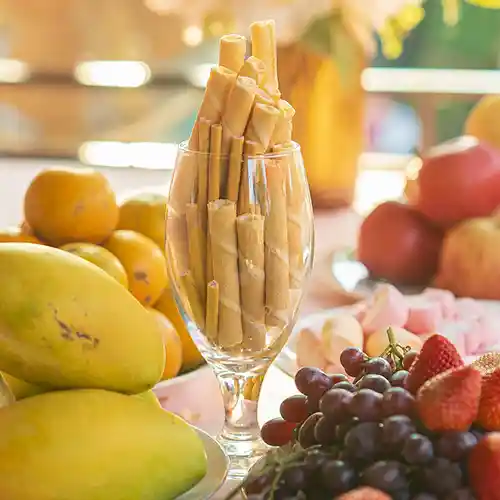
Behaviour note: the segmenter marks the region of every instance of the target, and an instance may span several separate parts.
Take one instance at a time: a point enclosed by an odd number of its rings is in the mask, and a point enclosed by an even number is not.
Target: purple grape
[[[412,500],[438,500],[438,497],[430,493],[422,492],[412,497]]]
[[[329,376],[325,374],[322,370],[312,367],[304,367],[299,369],[295,376],[295,383],[298,390],[303,394],[309,397],[312,397],[316,399],[320,399],[324,393],[332,387],[332,382]]]
[[[391,385],[394,387],[405,387],[406,380],[408,376],[408,372],[405,370],[399,370],[392,375],[390,381],[391,379]]]
[[[269,473],[259,475],[251,479],[245,487],[245,492],[248,494],[259,494],[265,491],[272,485],[274,477],[273,473],[269,472]]]
[[[382,394],[391,387],[389,381],[384,377],[380,375],[372,374],[367,374],[362,377],[358,383],[360,389],[370,389]]]
[[[288,490],[295,493],[307,487],[307,476],[306,471],[301,466],[296,465],[288,467],[284,470],[281,476],[281,481],[284,486]]]
[[[389,380],[392,375],[392,370],[390,364],[386,359],[379,357],[375,357],[370,359],[363,363],[363,368],[366,374],[375,374],[383,376]]]
[[[459,461],[466,457],[471,450],[477,443],[478,441],[475,435],[471,432],[449,431],[443,433],[436,442],[436,455],[454,461]]]
[[[418,352],[414,350],[410,350],[404,355],[403,360],[403,368],[408,371],[410,369],[418,354]]]
[[[318,444],[315,437],[315,426],[319,419],[324,416],[320,413],[315,413],[307,418],[300,427],[298,434],[298,440],[300,444],[303,448],[308,448],[317,444]]]
[[[351,401],[354,397],[352,393],[344,389],[331,389],[326,392],[320,401],[319,407],[321,412],[332,421],[339,423],[343,421],[349,414]]]
[[[332,388],[333,389],[344,389],[352,393],[354,393],[358,391],[358,387],[350,382],[348,381],[343,381],[335,384]]]
[[[402,454],[407,463],[413,465],[424,464],[428,462],[432,459],[434,454],[433,445],[429,438],[417,433],[413,433],[406,439],[402,450]]]
[[[372,422],[361,422],[346,433],[344,440],[344,444],[346,455],[353,459],[370,460],[374,458],[377,454],[381,439],[381,430],[379,424]]]
[[[322,465],[321,472],[322,485],[327,489],[329,493],[335,494],[339,494],[350,490],[356,486],[357,478],[356,471],[348,463],[341,460],[329,460]]]
[[[444,458],[435,458],[423,469],[422,480],[425,489],[439,496],[443,496],[451,493],[460,488],[462,484],[462,472],[460,467],[457,463],[453,463]]]
[[[333,444],[337,440],[336,433],[336,424],[324,416],[321,416],[316,423],[314,430],[314,436],[316,441],[320,444],[327,446]]]
[[[415,432],[415,426],[412,420],[408,416],[400,415],[395,415],[384,419],[382,435],[383,444],[387,446],[392,450],[400,450],[409,436]]]
[[[363,363],[365,359],[365,355],[359,348],[351,347],[346,347],[340,355],[340,361],[345,370],[347,374],[353,377],[357,377],[361,372],[363,367]]]
[[[333,375],[329,375],[331,380],[332,386],[332,388],[335,384],[343,382],[348,382],[348,379],[346,375],[342,374],[331,374]]]
[[[293,423],[288,422],[279,418],[275,418],[264,423],[261,429],[261,437],[266,444],[277,447],[282,446],[292,441],[293,435],[296,425]]]
[[[415,408],[415,399],[413,395],[405,389],[398,387],[392,387],[386,391],[383,395],[382,403],[381,403],[383,415],[385,416],[398,415],[413,415]]]
[[[299,394],[287,398],[281,403],[280,408],[280,413],[283,419],[289,422],[299,423],[305,420],[309,415],[307,401],[307,397],[301,394]]]
[[[307,408],[309,415],[311,415],[320,411],[319,408],[319,399],[314,398],[310,397],[307,397]]]
[[[381,394],[370,389],[360,389],[356,394],[352,395],[352,398],[350,402],[349,409],[352,416],[356,417],[361,421],[377,421],[381,415],[381,408],[382,396]]]
[[[336,432],[336,436],[339,441],[343,442],[346,435],[348,431],[354,427],[359,423],[358,419],[349,419],[337,425]]]
[[[360,480],[362,484],[390,493],[402,490],[407,489],[408,485],[404,467],[400,462],[390,460],[388,461],[379,461],[374,463],[368,467],[361,473]]]

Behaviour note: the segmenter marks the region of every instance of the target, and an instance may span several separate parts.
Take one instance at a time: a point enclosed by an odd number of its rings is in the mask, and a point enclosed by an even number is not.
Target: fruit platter
[[[280,407],[281,417],[266,422],[261,429],[262,437],[273,449],[252,470],[242,486],[247,499],[382,500],[398,499],[419,500],[495,500],[500,498],[500,392],[500,354],[488,352],[469,365],[464,361],[453,344],[444,336],[436,334],[429,337],[418,352],[397,342],[391,328],[386,331],[388,341],[387,348],[378,356],[369,356],[360,349],[352,347],[345,348],[340,355],[343,373],[327,373],[315,367],[303,367],[295,375],[297,394],[284,400]]]

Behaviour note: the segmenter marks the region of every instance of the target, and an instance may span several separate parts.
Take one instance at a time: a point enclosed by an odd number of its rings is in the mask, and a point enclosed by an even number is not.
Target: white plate
[[[204,445],[207,457],[207,462],[208,466],[206,475],[197,485],[177,498],[176,500],[209,500],[220,489],[226,478],[229,464],[229,460],[220,446],[215,440],[202,430],[195,428],[199,435]]]
[[[278,367],[293,378],[298,370],[296,352],[296,346],[298,338],[298,334],[303,328],[308,328],[314,331],[319,331],[327,318],[343,313],[354,313],[359,305],[353,305],[340,307],[326,310],[306,316],[298,321],[285,347],[277,358],[275,362]],[[495,351],[500,351],[500,301],[496,301],[478,300],[477,302],[480,304],[490,313],[498,315],[499,319],[499,342],[487,347],[484,352]],[[442,327],[440,333],[446,336],[452,341],[461,326],[457,323],[452,322]],[[466,362],[472,362],[476,357],[470,356],[466,358]],[[408,298],[411,302],[411,295],[407,295]]]

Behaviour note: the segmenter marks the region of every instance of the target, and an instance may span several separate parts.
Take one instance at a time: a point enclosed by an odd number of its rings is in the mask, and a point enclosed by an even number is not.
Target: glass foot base
[[[248,473],[249,469],[261,458],[266,454],[269,448],[260,438],[251,440],[237,441],[239,440],[229,439],[223,436],[220,436],[216,439],[223,448],[229,459],[229,468],[227,476],[228,480],[244,479]]]

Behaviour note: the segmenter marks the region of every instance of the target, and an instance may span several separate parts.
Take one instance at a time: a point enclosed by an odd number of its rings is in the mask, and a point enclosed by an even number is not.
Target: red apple
[[[423,164],[418,177],[418,191],[417,206],[420,212],[437,224],[447,227],[468,218],[489,216],[500,204],[500,151],[470,136],[463,136],[432,149],[423,159]]]
[[[373,277],[384,279],[397,284],[414,285],[424,285],[430,282],[436,272],[442,240],[442,232],[419,213],[414,207],[396,202],[386,202],[381,204],[372,211],[363,222],[360,230],[358,242],[358,258],[367,268]]]

